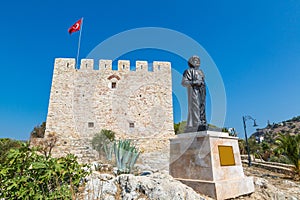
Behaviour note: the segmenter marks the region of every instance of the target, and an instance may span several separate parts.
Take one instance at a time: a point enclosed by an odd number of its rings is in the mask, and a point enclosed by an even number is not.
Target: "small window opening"
[[[160,70],[160,65],[158,65],[158,70]]]
[[[125,65],[123,63],[123,69],[125,69]]]
[[[87,64],[85,64],[85,65],[87,69]]]
[[[105,69],[107,68],[107,64],[104,65]]]
[[[69,67],[69,63],[67,63],[67,69]]]
[[[142,95],[139,95],[139,97],[142,97]]]
[[[130,125],[129,126],[130,128],[134,128],[134,123],[132,122],[128,124]]]
[[[67,144],[66,140],[65,142],[64,140],[64,144]]]
[[[94,127],[94,123],[92,122],[88,122],[88,128],[93,128]]]
[[[112,82],[111,84],[111,88],[116,88],[116,82]]]
[[[143,65],[142,66],[141,64],[140,69],[143,69]]]

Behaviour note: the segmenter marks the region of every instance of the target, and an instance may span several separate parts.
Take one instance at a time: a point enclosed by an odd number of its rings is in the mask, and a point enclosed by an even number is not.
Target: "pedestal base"
[[[205,194],[213,198],[220,200],[231,198],[235,198],[236,197],[254,192],[254,190],[253,177],[245,177],[241,179],[230,180],[216,181],[217,182],[211,181],[206,181],[187,179],[183,179],[177,178],[175,179],[180,181],[186,185],[193,188],[196,191],[200,193]]]
[[[253,177],[245,177],[243,171],[238,144],[238,138],[229,136],[226,133],[210,131],[201,131],[201,132],[182,134],[170,140],[170,175],[199,192],[207,195],[219,200],[227,199],[254,192]]]

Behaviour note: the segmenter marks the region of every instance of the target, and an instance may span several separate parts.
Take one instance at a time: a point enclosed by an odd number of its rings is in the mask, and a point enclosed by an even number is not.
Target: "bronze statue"
[[[200,64],[200,58],[197,56],[192,56],[188,61],[189,69],[185,70],[183,76],[182,81],[182,85],[187,88],[188,98],[188,115],[187,124],[184,132],[191,132],[202,131],[207,130],[207,125],[205,108],[206,96],[206,91],[205,78],[204,74],[200,68],[199,70]]]

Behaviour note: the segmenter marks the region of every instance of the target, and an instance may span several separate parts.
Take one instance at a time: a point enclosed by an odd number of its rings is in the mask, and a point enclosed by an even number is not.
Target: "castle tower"
[[[87,162],[98,156],[91,148],[91,141],[94,135],[104,129],[114,130],[117,134],[117,138],[132,139],[136,141],[145,151],[144,155],[149,160],[153,156],[158,155],[164,152],[168,155],[169,142],[168,139],[174,135],[173,124],[172,88],[171,75],[171,66],[170,62],[161,62],[157,61],[153,62],[152,70],[149,70],[147,61],[136,61],[134,71],[130,69],[130,62],[126,60],[118,60],[118,70],[112,70],[112,60],[99,60],[99,69],[95,69],[93,59],[81,59],[80,69],[75,69],[75,59],[61,58],[57,58],[55,61],[51,91],[48,110],[45,138],[51,133],[55,133],[58,138],[57,144],[53,150],[53,155],[59,156],[69,153],[73,153],[79,157],[83,162]],[[168,157],[163,158],[168,160]]]

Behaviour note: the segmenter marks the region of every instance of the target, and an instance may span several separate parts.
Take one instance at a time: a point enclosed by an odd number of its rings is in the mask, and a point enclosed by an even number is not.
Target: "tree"
[[[283,153],[283,155],[287,157],[295,167],[295,171],[300,175],[300,135],[295,135],[285,134],[279,133],[278,137],[275,142],[276,142],[277,146],[277,151],[279,151]]]
[[[174,123],[174,130],[176,135],[179,134],[184,133],[184,132],[186,125],[186,121],[181,121],[183,122]]]
[[[36,138],[44,138],[46,127],[46,122],[44,122],[40,125],[36,125],[38,126],[34,127],[33,131],[31,133],[31,137]]]

